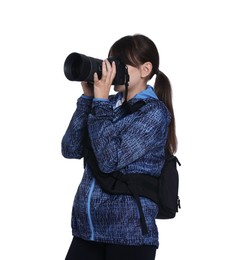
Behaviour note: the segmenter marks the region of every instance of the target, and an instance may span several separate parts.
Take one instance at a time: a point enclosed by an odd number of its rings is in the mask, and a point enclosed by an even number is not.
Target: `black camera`
[[[64,73],[67,79],[71,81],[86,81],[90,83],[93,83],[93,76],[96,71],[97,74],[99,79],[101,78],[102,74],[102,60],[90,57],[82,54],[76,53],[74,53],[76,52],[69,54],[65,61],[64,66]],[[112,83],[114,85],[124,85],[126,80],[127,72],[126,65],[122,63],[119,59],[117,59],[114,57],[109,57],[108,60],[112,65],[113,60],[114,62],[115,60],[116,68],[116,74],[114,79]]]

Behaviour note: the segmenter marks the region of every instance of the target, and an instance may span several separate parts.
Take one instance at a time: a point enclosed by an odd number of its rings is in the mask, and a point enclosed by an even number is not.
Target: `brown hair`
[[[156,78],[155,82],[154,87],[155,92],[158,97],[166,106],[170,112],[172,117],[168,130],[168,137],[166,147],[172,154],[176,152],[177,148],[177,140],[175,126],[175,119],[172,101],[172,90],[170,82],[168,78],[164,73],[159,70],[159,54],[156,46],[152,40],[145,36],[140,34],[136,34],[132,36],[127,36],[123,37],[114,43],[110,49],[109,56],[114,56],[122,61],[124,64],[133,66],[138,67],[146,62],[152,62],[152,71],[147,79],[150,80],[156,73]]]

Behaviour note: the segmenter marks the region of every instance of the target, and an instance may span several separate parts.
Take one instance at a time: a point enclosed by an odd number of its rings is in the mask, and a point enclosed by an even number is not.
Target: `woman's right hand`
[[[82,81],[81,83],[83,91],[83,92],[85,96],[94,97],[94,91],[93,84],[91,84],[85,81]]]

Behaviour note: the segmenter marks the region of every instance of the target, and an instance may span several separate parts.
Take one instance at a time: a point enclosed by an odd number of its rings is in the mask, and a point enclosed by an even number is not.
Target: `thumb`
[[[94,83],[99,81],[97,73],[95,71],[94,76]]]

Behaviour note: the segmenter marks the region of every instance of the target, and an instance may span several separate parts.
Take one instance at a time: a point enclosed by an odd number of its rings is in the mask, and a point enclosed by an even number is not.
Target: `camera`
[[[71,81],[86,81],[90,83],[93,83],[93,76],[96,71],[97,74],[99,79],[101,78],[102,74],[102,60],[100,59],[94,58],[78,53],[72,52],[74,53],[69,54],[66,59],[64,63],[64,73],[67,79]],[[127,74],[127,69],[125,64],[124,64],[118,59],[114,57],[109,57],[108,60],[112,65],[113,60],[114,61],[116,65],[116,74],[114,79],[112,83],[112,85],[124,85],[125,83],[126,78]]]

